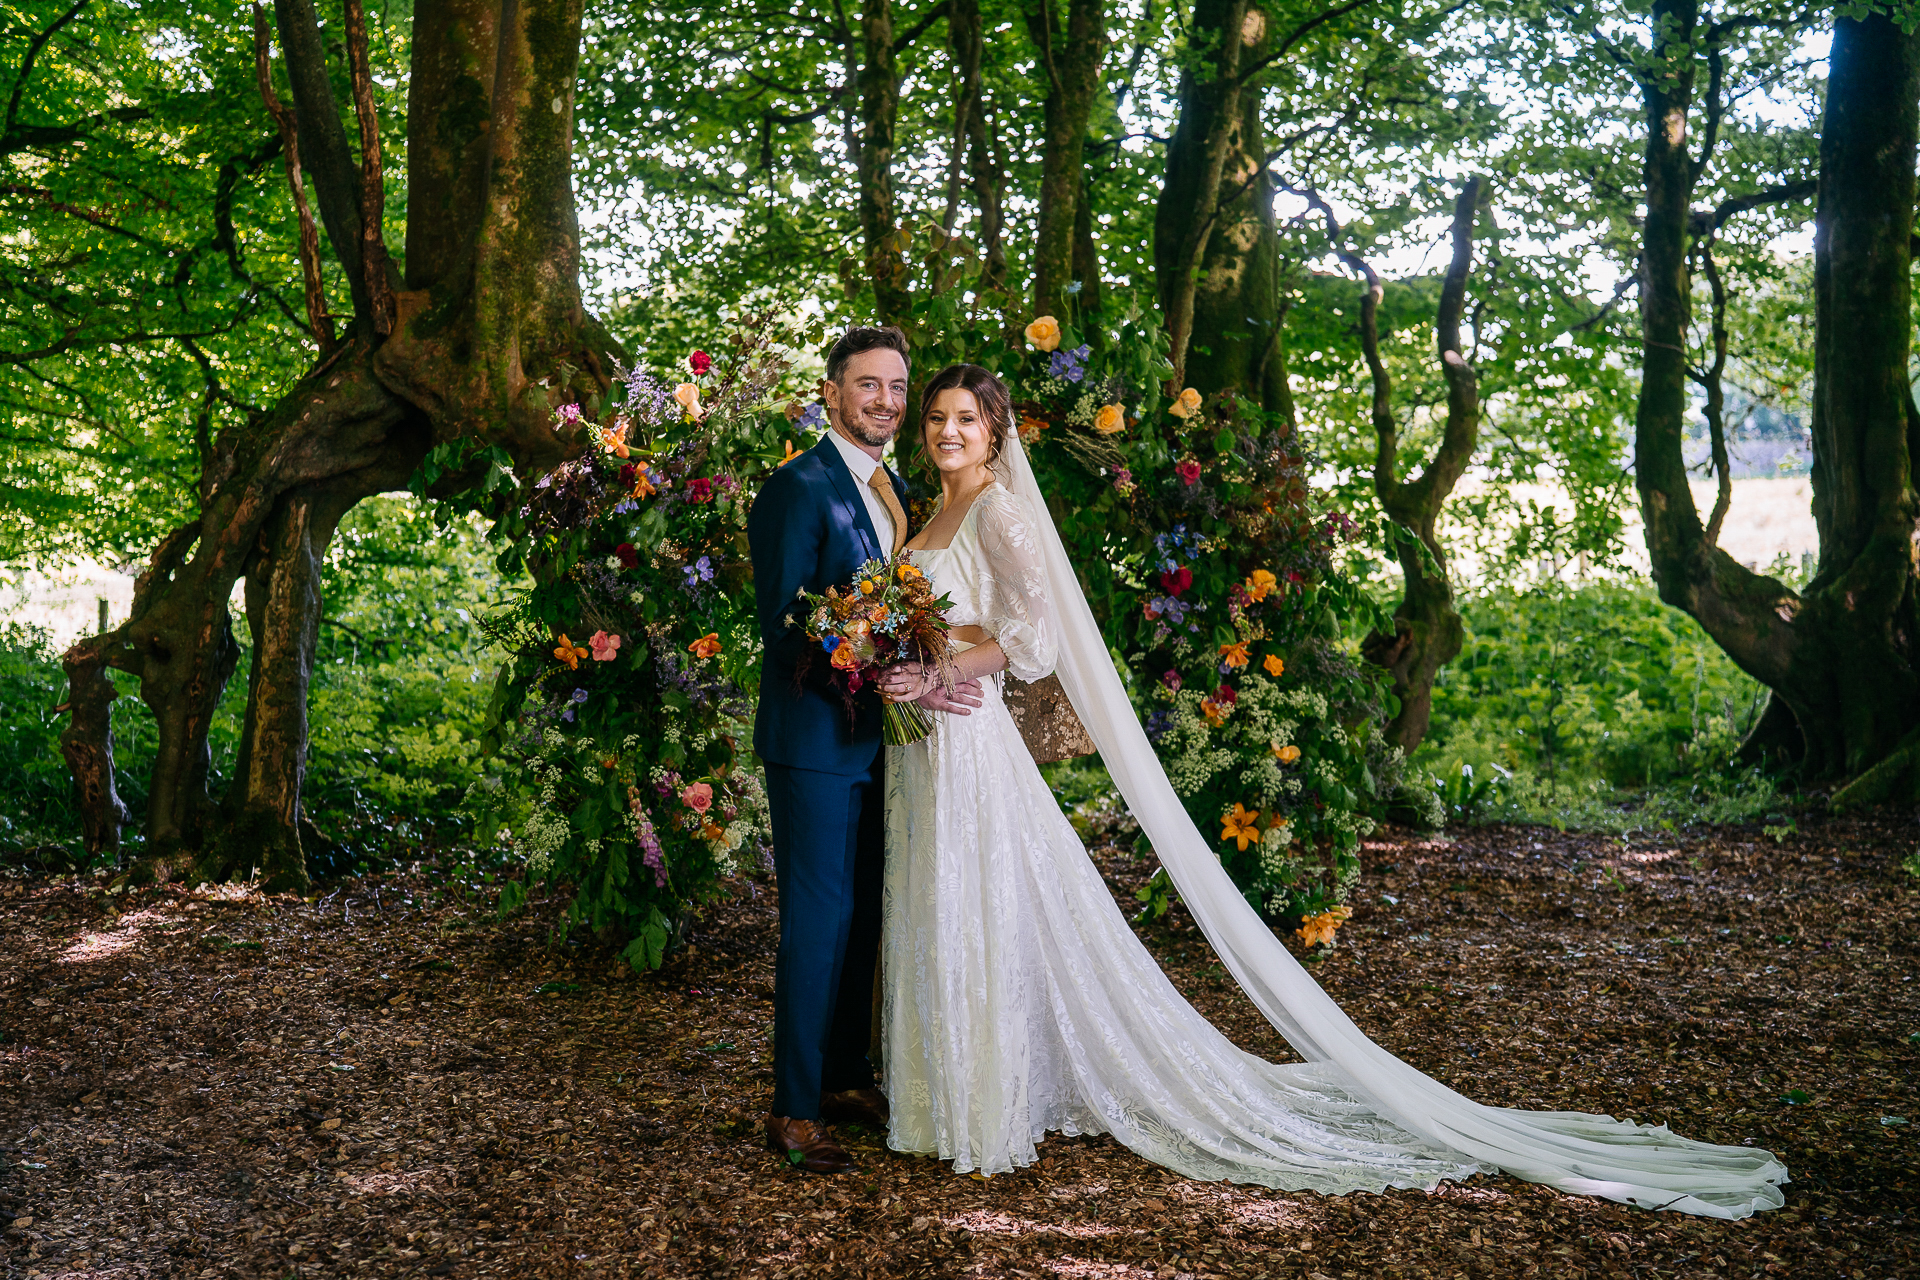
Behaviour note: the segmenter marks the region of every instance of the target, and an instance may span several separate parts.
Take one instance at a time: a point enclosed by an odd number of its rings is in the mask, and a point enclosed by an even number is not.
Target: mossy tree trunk
[[[321,607],[321,563],[337,522],[361,498],[403,486],[433,444],[461,440],[504,446],[526,471],[555,463],[580,445],[555,433],[553,408],[573,400],[597,417],[614,345],[579,303],[577,233],[570,177],[573,87],[579,47],[580,0],[418,0],[414,8],[408,156],[409,217],[403,271],[387,255],[377,196],[382,185],[359,0],[347,0],[345,32],[362,144],[356,165],[328,76],[318,18],[309,0],[276,0],[275,17],[292,103],[278,123],[294,129],[325,234],[350,284],[353,318],[336,346],[269,411],[218,436],[200,489],[200,511],[157,547],[125,625],[77,644],[65,656],[74,713],[62,745],[80,788],[90,851],[116,850],[127,812],[113,789],[109,667],[135,675],[160,730],[146,825],[150,854],[192,853],[202,877],[258,876],[268,887],[298,889],[307,883],[301,800],[308,737],[307,701]],[[234,774],[218,804],[209,793],[208,725],[238,656],[226,602],[242,578],[253,645],[246,718]]]
[[[1642,247],[1643,380],[1636,426],[1636,471],[1653,570],[1663,600],[1693,615],[1743,669],[1769,687],[1797,721],[1802,775],[1812,781],[1857,778],[1841,799],[1920,798],[1912,735],[1920,719],[1920,606],[1912,548],[1920,515],[1914,469],[1920,425],[1909,386],[1911,245],[1915,194],[1915,148],[1920,122],[1920,41],[1883,15],[1836,19],[1821,143],[1815,243],[1815,387],[1812,419],[1814,512],[1820,539],[1819,570],[1803,592],[1743,567],[1715,545],[1690,494],[1682,448],[1686,427],[1690,236],[1701,226],[1687,202],[1704,160],[1689,155],[1686,123],[1693,90],[1684,48],[1701,38],[1694,3],[1665,0],[1654,14],[1656,75],[1645,83],[1647,212]]]
[[[1054,0],[1036,0],[1027,13],[1027,24],[1048,89],[1043,111],[1044,133],[1036,238],[1033,261],[1033,314],[1062,316],[1066,309],[1069,285],[1078,278],[1084,286],[1080,301],[1085,304],[1085,256],[1091,251],[1091,223],[1085,195],[1084,148],[1107,42],[1104,0],[1067,0],[1064,21]],[[1097,262],[1092,285],[1098,292]]]
[[[1398,428],[1393,411],[1391,382],[1379,352],[1377,311],[1383,291],[1371,271],[1361,310],[1361,339],[1373,386],[1372,417],[1377,443],[1373,480],[1382,509],[1399,533],[1395,553],[1403,572],[1403,597],[1393,616],[1394,632],[1371,634],[1362,646],[1365,657],[1388,670],[1401,708],[1384,731],[1388,741],[1410,753],[1421,743],[1430,721],[1433,683],[1440,668],[1457,656],[1464,642],[1464,624],[1455,606],[1446,554],[1436,532],[1438,516],[1476,449],[1480,407],[1477,376],[1467,359],[1461,324],[1472,256],[1475,221],[1485,195],[1484,181],[1470,178],[1457,197],[1451,231],[1452,255],[1438,303],[1436,321],[1437,355],[1448,390],[1446,418],[1440,445],[1415,478],[1400,480]]]

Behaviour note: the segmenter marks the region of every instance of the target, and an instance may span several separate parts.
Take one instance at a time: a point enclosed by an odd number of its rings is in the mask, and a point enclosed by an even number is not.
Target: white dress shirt
[[[858,484],[862,498],[878,538],[881,556],[889,554],[893,546],[895,531],[893,520],[881,497],[872,487],[869,479],[882,464],[830,427],[827,433]]]

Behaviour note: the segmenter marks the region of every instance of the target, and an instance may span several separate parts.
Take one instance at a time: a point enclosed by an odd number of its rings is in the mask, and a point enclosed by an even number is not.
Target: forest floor
[[[1051,1138],[1037,1167],[984,1181],[888,1151],[876,1134],[848,1134],[863,1171],[828,1179],[785,1168],[763,1149],[774,906],[764,885],[708,912],[687,951],[660,973],[634,978],[593,948],[547,948],[553,902],[500,924],[405,874],[354,880],[311,900],[162,887],[109,896],[98,881],[0,880],[0,1277],[621,1276],[1356,1277],[1879,1277],[1919,1274],[1920,881],[1904,870],[1920,828],[1888,818],[1802,823],[1779,844],[1753,828],[1721,828],[1628,842],[1529,828],[1469,828],[1440,839],[1388,831],[1370,842],[1356,916],[1313,971],[1367,1032],[1402,1057],[1485,1103],[1656,1118],[1695,1138],[1770,1146],[1792,1169],[1786,1209],[1734,1224],[1646,1212],[1492,1176],[1421,1191],[1335,1197],[1187,1181],[1147,1164],[1106,1138]],[[1196,1004],[1244,1047],[1275,1059],[1287,1054],[1178,909],[1140,933]],[[1107,849],[1096,854],[1125,907],[1153,865]]]

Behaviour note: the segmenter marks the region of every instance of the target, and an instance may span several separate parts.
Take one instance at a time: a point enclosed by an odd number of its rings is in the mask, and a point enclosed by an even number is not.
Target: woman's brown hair
[[[980,366],[969,364],[956,364],[943,369],[931,377],[923,389],[919,415],[919,432],[921,452],[931,458],[926,439],[927,421],[938,395],[949,390],[964,390],[972,395],[989,428],[989,467],[998,461],[1012,425],[1012,408],[1010,394],[1005,384],[992,372]]]

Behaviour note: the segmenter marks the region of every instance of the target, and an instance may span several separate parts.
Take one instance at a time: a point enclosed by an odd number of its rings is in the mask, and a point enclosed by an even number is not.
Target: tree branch
[[[278,99],[272,84],[266,23],[262,7],[256,2],[252,9],[256,78],[264,104],[278,127],[285,159],[285,166],[298,226],[298,257],[301,264],[308,324],[323,358],[332,350],[336,340],[331,317],[328,316],[319,259],[318,235],[305,194],[298,143],[298,129],[295,117]]]
[[[343,0],[351,84],[361,145],[361,254],[375,332],[384,337],[392,331],[396,308],[390,276],[390,258],[384,240],[384,183],[378,121],[372,94],[370,60],[362,0]]]
[[[89,127],[109,122],[129,122],[151,118],[151,112],[145,107],[124,107],[98,113],[69,125],[50,126],[42,125],[16,125],[0,137],[0,158],[23,151],[57,148],[90,138]]]
[[[321,222],[349,283],[355,315],[370,321],[372,312],[362,264],[360,175],[352,159],[327,70],[325,52],[312,0],[274,0],[280,44],[292,93],[305,169],[312,174]]]
[[[1286,55],[1297,42],[1318,27],[1374,1],[1372,0],[1348,0],[1348,2],[1314,16],[1298,26],[1274,51],[1240,72],[1238,78],[1241,83],[1249,79]]]
[[[1697,237],[1710,236],[1738,214],[1755,208],[1807,198],[1817,194],[1819,182],[1815,179],[1806,179],[1733,198],[1723,202],[1713,211],[1696,211],[1690,216],[1688,232]]]
[[[894,40],[892,50],[896,56],[912,46],[922,34],[936,22],[949,14],[950,3],[944,3],[934,7],[913,26]]]
[[[24,92],[39,54],[52,37],[76,17],[90,0],[75,0],[71,7],[54,19],[50,25],[35,35],[28,43],[8,104],[3,125],[0,125],[0,137],[12,137]]]

